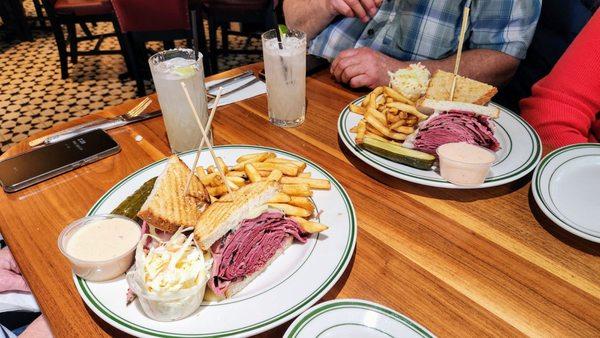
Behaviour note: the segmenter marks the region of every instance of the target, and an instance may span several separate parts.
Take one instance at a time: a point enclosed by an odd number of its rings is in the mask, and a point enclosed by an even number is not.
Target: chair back
[[[210,9],[227,10],[250,11],[255,11],[264,10],[269,4],[272,0],[202,0]],[[276,4],[278,1],[275,1]]]
[[[188,4],[188,0],[111,0],[114,9],[122,32],[141,32],[158,31],[181,30],[190,30],[190,20]]]

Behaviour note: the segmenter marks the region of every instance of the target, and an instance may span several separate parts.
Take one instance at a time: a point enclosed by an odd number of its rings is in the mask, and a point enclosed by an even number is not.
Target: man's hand
[[[20,271],[8,247],[4,247],[4,248],[0,250],[0,292],[9,291],[26,291],[31,292],[24,278],[21,276]]]
[[[374,88],[381,85],[387,85],[389,81],[388,71],[394,71],[405,66],[403,62],[399,61],[366,47],[354,49],[348,49],[341,52],[332,63],[330,71],[338,82],[348,83],[352,88],[365,87]]]
[[[368,22],[376,13],[383,0],[325,0],[330,13],[333,16],[342,15],[346,17],[355,17],[360,19],[364,23]]]

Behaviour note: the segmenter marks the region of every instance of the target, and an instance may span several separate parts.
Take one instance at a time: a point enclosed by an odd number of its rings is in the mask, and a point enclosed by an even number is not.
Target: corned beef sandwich
[[[414,149],[435,155],[438,147],[446,143],[463,142],[484,147],[493,151],[499,150],[500,146],[498,140],[494,137],[495,124],[493,120],[499,116],[499,108],[451,101],[440,101],[429,99],[424,99],[418,110],[432,114],[428,119],[420,123],[416,131],[407,137],[403,145],[408,148]]]
[[[200,217],[194,231],[195,239],[203,250],[210,250],[213,257],[213,264],[208,286],[216,296],[229,298],[241,290],[255,278],[290,245],[295,239],[302,243],[306,242],[310,234],[304,231],[298,222],[285,217],[283,213],[278,210],[268,209],[263,205],[279,191],[279,183],[270,181],[262,181],[247,185],[225,196],[219,201],[214,202]]]

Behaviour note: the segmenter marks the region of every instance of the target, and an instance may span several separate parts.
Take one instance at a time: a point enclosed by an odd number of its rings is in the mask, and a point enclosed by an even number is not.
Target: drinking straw
[[[191,11],[191,24],[193,39],[193,43],[194,59],[197,60],[198,58],[199,52],[198,50],[199,46],[198,32],[197,17],[197,13],[195,9]]]
[[[279,49],[283,49],[282,39],[281,34],[279,28],[278,15],[277,17],[276,10],[275,1],[273,1],[273,19],[274,17],[276,35],[278,42]]]
[[[231,193],[231,188],[228,184],[225,175],[222,170],[217,161],[217,157],[211,144],[208,138],[206,130],[203,125],[198,116],[195,106],[194,106],[186,86],[184,82],[180,82],[181,86],[186,96],[188,102],[193,112],[193,114],[200,129],[203,137],[196,153],[193,166],[187,181],[185,190],[184,191],[184,195],[187,195],[192,176],[195,169],[203,147],[206,142],[210,153],[213,159],[215,166],[223,180],[224,183],[229,193]],[[216,111],[217,106],[220,99],[223,88],[219,86],[218,90],[217,95],[215,99],[215,103],[212,109],[209,119],[207,123],[207,129],[210,128],[211,123]]]
[[[454,95],[457,79],[459,67],[461,59],[462,52],[464,40],[465,35],[470,11],[471,0],[467,0],[463,11],[463,15],[460,34],[459,39],[459,43],[457,52],[457,56],[455,62],[454,72],[454,76],[450,93],[450,101],[453,101]]]

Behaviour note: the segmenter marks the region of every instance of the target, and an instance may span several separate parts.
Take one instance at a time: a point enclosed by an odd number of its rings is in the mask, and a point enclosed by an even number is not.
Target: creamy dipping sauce
[[[103,261],[112,259],[122,255],[133,249],[139,240],[141,235],[141,231],[138,225],[131,221],[117,218],[111,218],[96,221],[92,223],[87,224],[76,231],[68,241],[66,247],[66,252],[74,258],[85,261]]]
[[[495,154],[490,150],[464,142],[448,143],[441,146],[436,150],[439,157],[440,167],[440,173],[442,177],[450,182],[458,185],[475,186],[482,184],[489,171],[491,166],[495,160]]]

